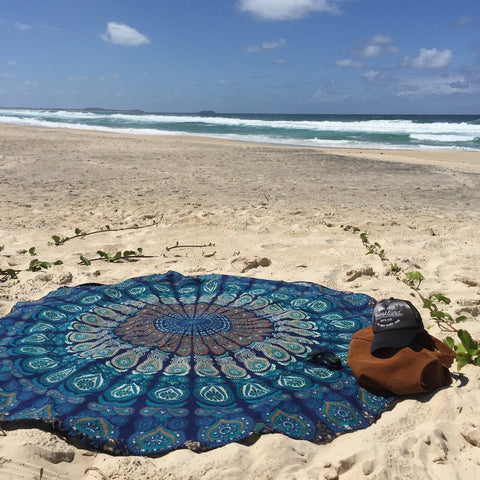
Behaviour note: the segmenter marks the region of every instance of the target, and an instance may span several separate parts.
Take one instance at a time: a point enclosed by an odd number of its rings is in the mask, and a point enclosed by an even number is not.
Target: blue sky
[[[97,107],[167,112],[192,112],[200,110],[244,113],[480,113],[480,0],[0,0],[0,106],[70,108]]]

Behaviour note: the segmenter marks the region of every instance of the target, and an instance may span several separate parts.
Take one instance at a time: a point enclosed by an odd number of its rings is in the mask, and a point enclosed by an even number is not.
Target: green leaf
[[[447,304],[450,304],[451,302],[450,298],[447,297],[441,294],[434,294],[430,296],[430,299],[439,301],[440,302]]]
[[[455,349],[455,343],[453,338],[451,337],[446,337],[444,341],[445,345],[446,345],[453,350]]]
[[[91,265],[91,261],[85,257],[81,255],[80,257],[81,263],[88,266],[89,265]]]
[[[447,322],[453,323],[453,319],[451,315],[449,313],[445,312],[440,312],[443,314],[442,317],[442,321]],[[431,315],[432,317],[432,314]]]
[[[473,340],[469,332],[463,329],[459,330],[457,334],[460,339],[468,354],[472,355],[472,356],[479,353],[479,345],[475,342]]]
[[[56,235],[54,235],[51,237],[54,241],[55,245],[57,245],[57,246],[63,243],[63,241],[60,236]]]
[[[53,265],[62,265],[63,263],[63,261],[61,260],[55,260],[57,261],[53,262]]]
[[[18,278],[16,273],[15,270],[11,269],[8,269],[5,271],[8,276],[10,276],[11,279],[16,279]]]
[[[36,252],[36,247],[31,247],[28,251],[31,256],[35,256],[37,255]]]
[[[433,306],[434,308],[434,303],[433,301],[429,299],[425,299],[424,302],[423,307],[430,310]]]
[[[455,318],[455,322],[462,322],[467,320],[467,317],[465,316],[460,316]]]
[[[29,267],[28,269],[32,271],[37,271],[41,269],[42,268],[38,265],[39,261],[37,260],[32,260],[29,265]]]
[[[138,248],[138,254],[139,256],[143,256],[143,250],[142,248]]]
[[[112,261],[116,261],[122,258],[122,253],[121,251],[117,251],[111,260]]]
[[[77,235],[80,235],[82,232],[83,231],[79,228],[75,228],[74,232],[76,236]]]
[[[38,271],[42,269],[47,269],[51,267],[52,265],[51,263],[35,259],[30,262],[29,267],[28,269],[32,271]]]
[[[0,248],[0,252],[4,250],[5,246],[3,245],[1,245]]]
[[[406,275],[407,279],[414,281],[418,281],[420,282],[426,279],[425,278],[420,272],[417,271],[407,272]]]
[[[458,371],[466,365],[471,363],[471,356],[467,354],[462,354],[464,353],[458,354],[458,352],[456,356]]]

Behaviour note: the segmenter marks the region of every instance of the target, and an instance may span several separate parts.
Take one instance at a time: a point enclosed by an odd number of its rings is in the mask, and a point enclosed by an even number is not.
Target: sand
[[[0,125],[0,248],[0,267],[22,270],[16,279],[0,283],[0,316],[6,315],[17,301],[36,299],[61,286],[90,282],[113,283],[135,276],[175,270],[184,274],[222,273],[290,281],[311,281],[339,290],[367,293],[377,299],[393,296],[413,300],[434,335],[444,339],[448,334],[430,322],[428,314],[410,288],[395,278],[377,255],[367,255],[358,232],[381,244],[390,262],[398,264],[404,271],[417,270],[423,273],[422,294],[441,293],[452,299],[445,311],[469,317],[462,326],[480,339],[480,157],[479,153],[359,150],[336,150],[256,145],[190,137],[149,137]],[[158,458],[118,457],[92,451],[50,432],[29,428],[9,429],[0,438],[0,479],[8,479],[256,479],[474,479],[480,468],[480,367],[466,366],[459,375],[454,365],[452,386],[427,395],[405,398],[369,428],[338,437],[326,446],[293,440],[279,434],[265,435],[250,445],[233,444],[201,454],[181,449]],[[135,262],[78,264],[80,255],[94,259],[98,250],[112,253],[139,248],[149,257]],[[63,264],[38,272],[24,271],[33,257],[27,251],[34,246],[39,260],[52,262],[60,258]],[[108,227],[112,230],[71,240],[60,246],[53,245],[51,235],[72,236],[76,227],[88,233]]]

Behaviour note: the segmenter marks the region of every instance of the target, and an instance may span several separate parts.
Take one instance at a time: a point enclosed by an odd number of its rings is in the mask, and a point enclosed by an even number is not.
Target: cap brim
[[[399,348],[404,347],[408,345],[413,341],[417,334],[418,330],[416,329],[400,329],[392,331],[394,330],[375,333],[373,338],[370,350],[372,354],[377,351],[384,348]]]

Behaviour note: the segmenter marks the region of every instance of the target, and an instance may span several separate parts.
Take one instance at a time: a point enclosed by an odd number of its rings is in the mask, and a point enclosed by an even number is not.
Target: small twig
[[[209,244],[197,245],[182,245],[177,241],[175,245],[170,247],[166,247],[166,250],[169,251],[176,248],[198,248],[211,247],[215,246],[215,244],[211,242]]]
[[[91,466],[86,469],[84,473],[86,473],[89,471],[95,471],[100,474],[103,480],[109,480],[109,477],[105,474],[97,467]]]

